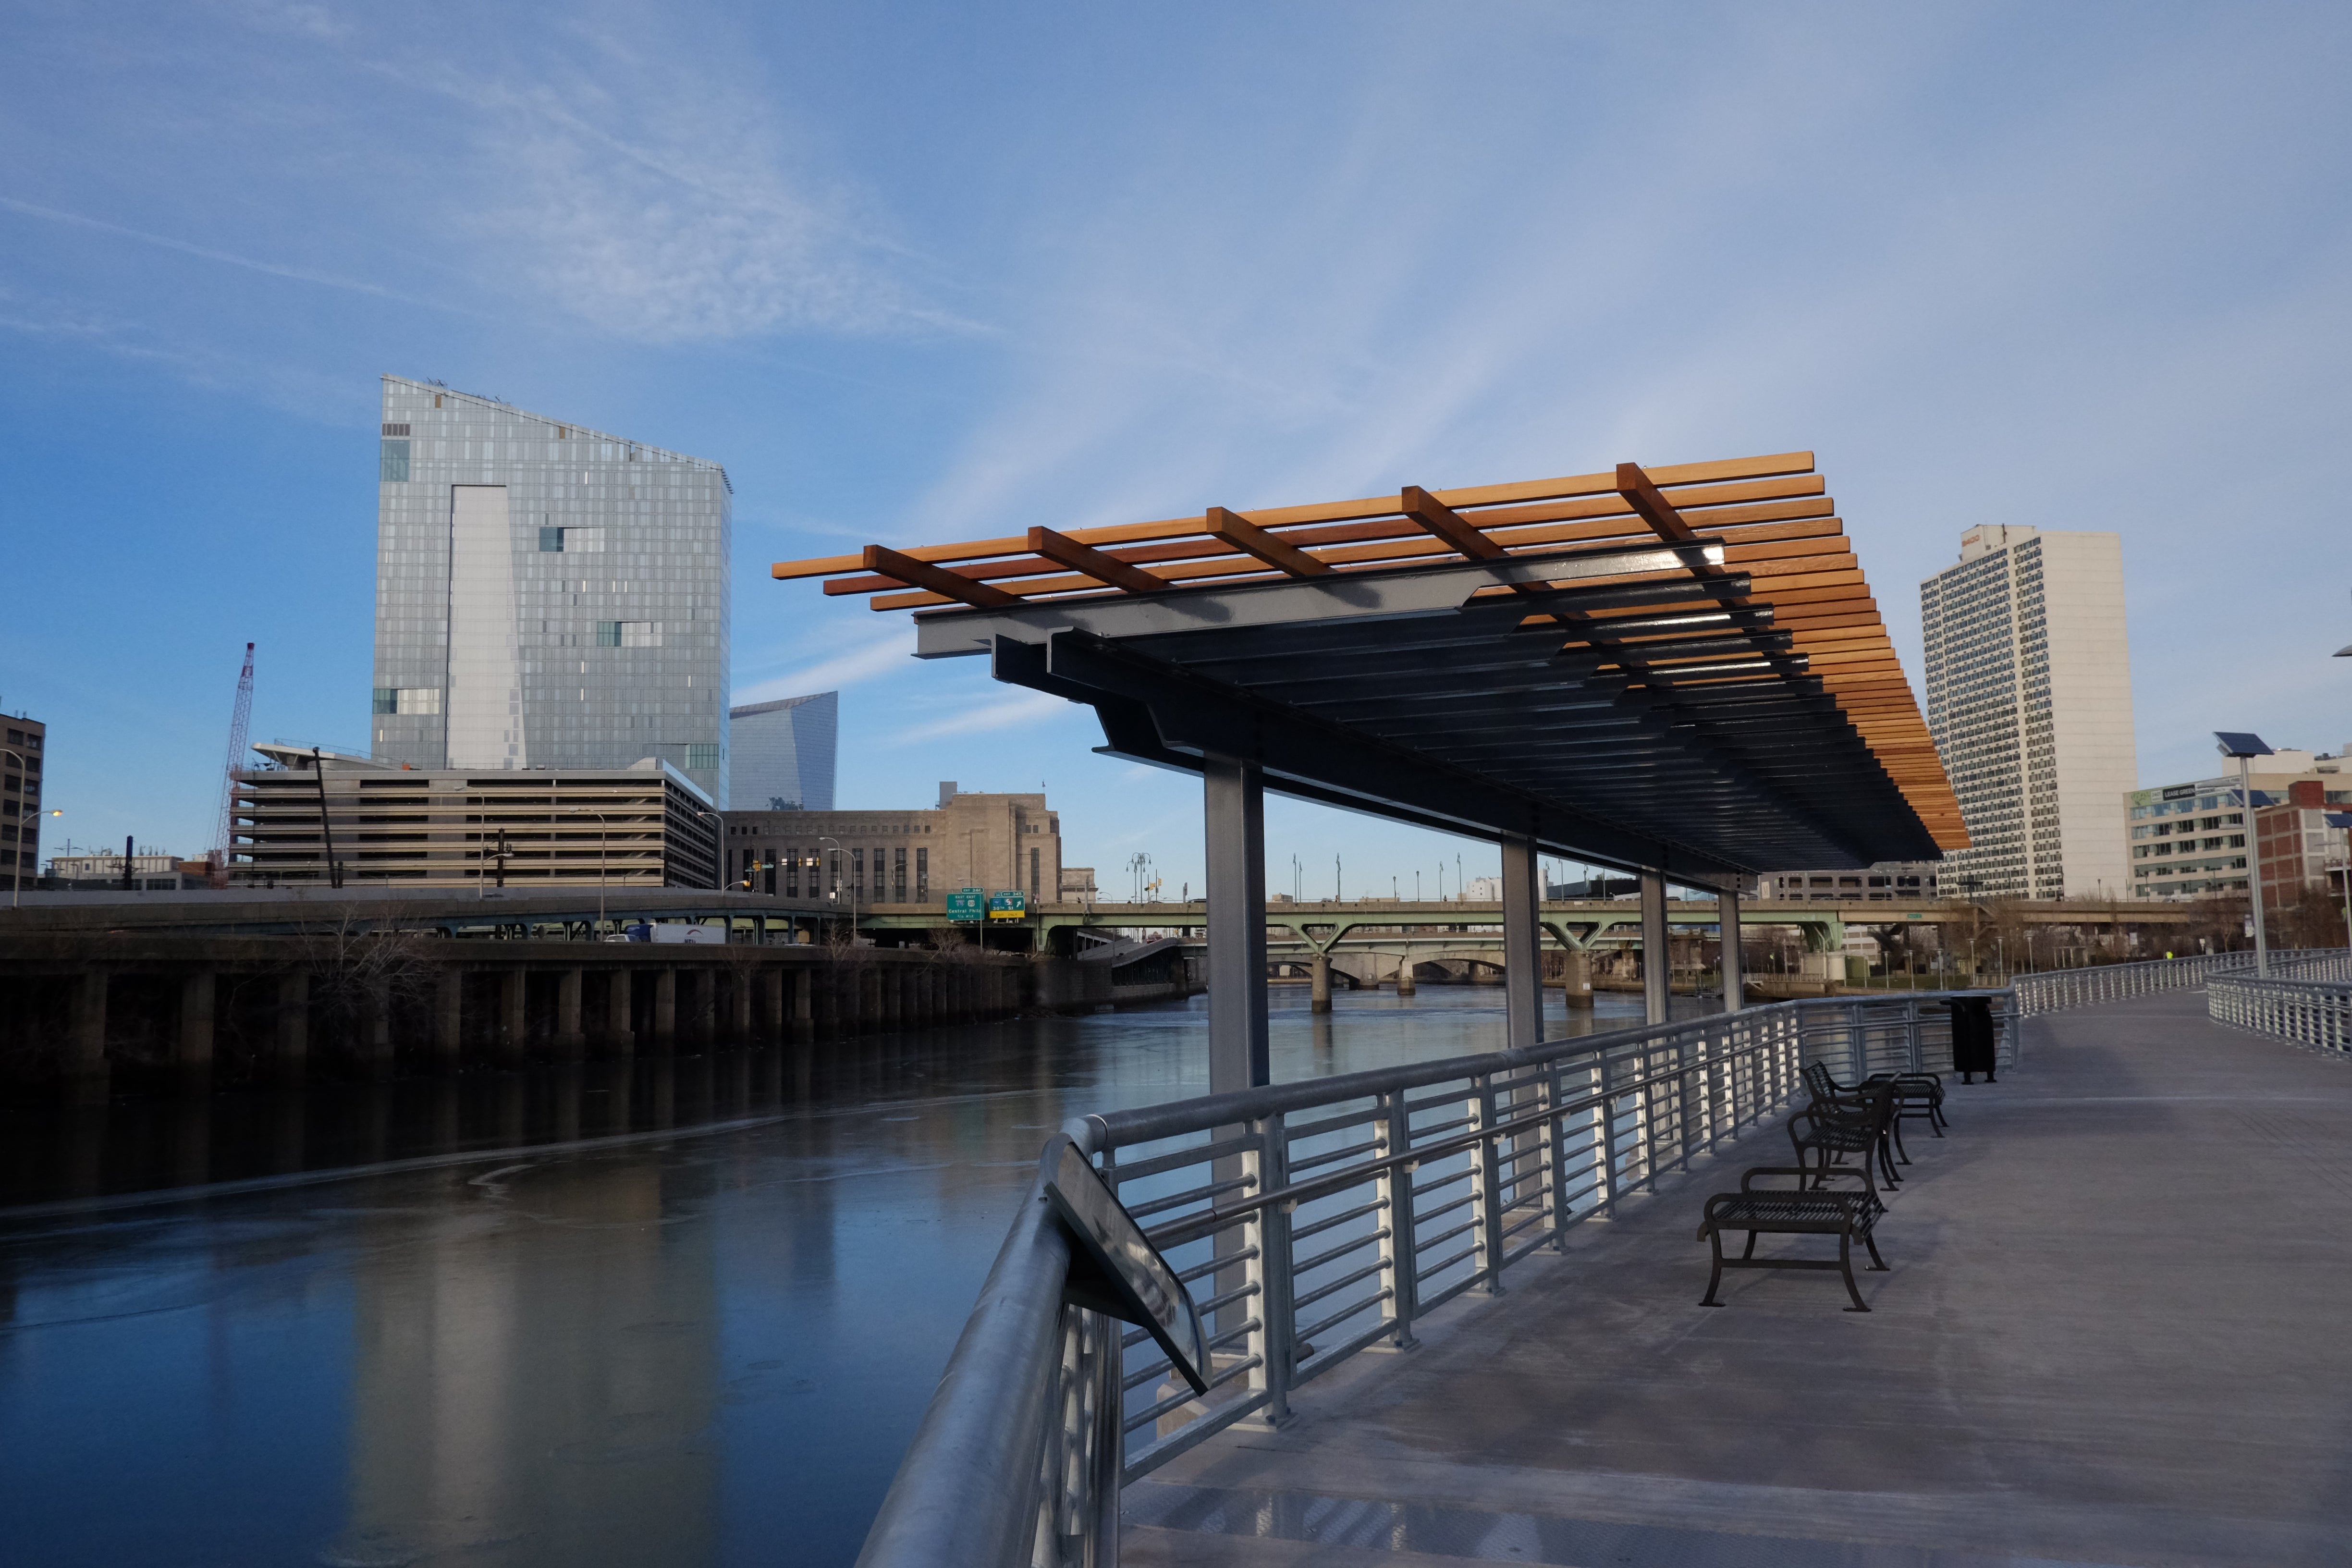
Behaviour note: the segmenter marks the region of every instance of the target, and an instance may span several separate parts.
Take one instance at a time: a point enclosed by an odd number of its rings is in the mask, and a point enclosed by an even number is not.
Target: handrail
[[[1174,1383],[1155,1344],[1065,1294],[1069,1250],[1036,1187],[1013,1224],[860,1557],[861,1568],[911,1568],[948,1561],[1013,1568],[1106,1568],[1116,1561],[1119,1486],[1237,1422],[1286,1420],[1291,1390],[1382,1340],[1410,1347],[1415,1321],[1469,1289],[1500,1290],[1502,1271],[1540,1248],[1565,1249],[1565,1233],[1757,1126],[1800,1092],[1805,1061],[1832,1059],[1851,1078],[1948,1063],[1948,1002],[1963,994],[1993,1003],[2005,1066],[2016,1058],[2019,1010],[2013,992],[1811,997],[1685,1021],[1081,1117],[1064,1129],[1134,1211],[1173,1214],[1149,1233],[1199,1300],[1211,1351],[1207,1395]],[[1293,1244],[1312,1236],[1313,1256],[1296,1257]]]
[[[2260,978],[2242,973],[2216,977],[2208,986],[2208,1015],[2217,1023],[2341,1056],[2352,1055],[2352,951],[2332,950],[2293,954],[2272,967],[2292,973]]]

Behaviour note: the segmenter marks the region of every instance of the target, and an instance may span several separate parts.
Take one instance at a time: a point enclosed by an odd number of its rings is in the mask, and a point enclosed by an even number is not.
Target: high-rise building
[[[2121,833],[2121,802],[2137,782],[2119,534],[2111,532],[2042,531],[2031,526],[1988,524],[1963,533],[1959,561],[1921,584],[1927,723],[1960,804],[1972,845],[1952,856],[1941,879],[1944,892],[1976,898],[2121,897],[2131,883]]]
[[[719,466],[532,414],[437,384],[383,377],[373,755],[388,763],[478,772],[626,767],[649,757],[676,768],[715,801],[727,800],[730,486]]]
[[[2125,798],[2133,898],[2179,900],[2247,892],[2251,854],[2246,791],[2258,819],[2291,807],[2298,831],[2316,834],[2324,811],[2352,805],[2352,742],[2336,755],[2285,747],[2252,760],[2254,765],[2243,782],[2233,768],[2215,776],[2133,792]],[[2262,847],[2267,896],[2286,850],[2274,842]],[[2318,872],[2300,872],[2300,880],[2317,879]],[[2269,825],[2273,838],[2284,831],[2274,821]],[[2342,837],[2322,840],[2331,848]]]
[[[12,892],[38,878],[43,768],[47,724],[18,715],[8,716],[5,722],[5,747],[0,747],[0,870],[6,870]]]
[[[730,714],[730,799],[738,810],[833,810],[835,802],[839,700],[836,690],[733,708]]]

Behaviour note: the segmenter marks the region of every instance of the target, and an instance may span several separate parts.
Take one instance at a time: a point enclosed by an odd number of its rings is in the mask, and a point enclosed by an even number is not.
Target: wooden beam
[[[1616,490],[1660,538],[1671,542],[1686,542],[1696,535],[1638,464],[1622,461],[1616,468]]]
[[[1505,555],[1505,549],[1460,515],[1418,486],[1405,486],[1400,493],[1400,510],[1432,534],[1470,560],[1489,560]]]
[[[1247,520],[1223,507],[1211,507],[1205,516],[1205,532],[1226,541],[1242,551],[1293,576],[1305,577],[1332,574],[1333,567],[1264,531]]]
[[[862,552],[862,563],[866,571],[894,577],[906,584],[957,600],[977,608],[999,608],[1021,603],[1017,596],[971,579],[954,572],[917,560],[887,547],[868,544]]]
[[[1097,550],[1052,529],[1033,526],[1026,534],[1027,548],[1034,553],[1108,584],[1133,592],[1148,594],[1164,591],[1174,585],[1167,580]]]

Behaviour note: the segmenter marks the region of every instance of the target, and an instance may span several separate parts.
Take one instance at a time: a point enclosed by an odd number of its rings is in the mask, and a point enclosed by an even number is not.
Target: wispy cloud
[[[0,209],[112,236],[273,277],[412,304],[434,303],[368,281],[242,256],[79,214],[0,195]]]
[[[948,719],[907,729],[895,736],[892,744],[902,746],[941,737],[1005,730],[1040,722],[1068,711],[1072,706],[1066,700],[1044,692],[1026,692],[966,710]]]
[[[902,668],[912,657],[916,640],[910,625],[895,627],[878,639],[815,664],[801,667],[785,674],[736,688],[730,695],[730,704],[740,705],[833,689],[861,683]]]

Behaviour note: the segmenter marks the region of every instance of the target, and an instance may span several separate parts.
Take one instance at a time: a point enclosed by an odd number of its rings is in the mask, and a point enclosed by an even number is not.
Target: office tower
[[[738,810],[833,810],[835,799],[839,693],[832,691],[734,708],[730,711],[730,788],[731,804]]]
[[[5,718],[5,748],[0,748],[0,868],[7,871],[9,890],[14,893],[37,880],[40,873],[39,848],[46,723],[17,714]]]
[[[544,417],[441,385],[383,377],[373,753],[381,762],[478,772],[626,767],[648,758],[670,764],[723,806],[726,783],[730,486],[719,466]]]
[[[2120,898],[2131,884],[2122,833],[2122,802],[2137,783],[2119,535],[2110,532],[2042,531],[2029,526],[1992,524],[1964,532],[1959,561],[1921,584],[1928,726],[1960,804],[1972,847],[1953,855],[1941,880],[1944,893],[1971,898]]]

